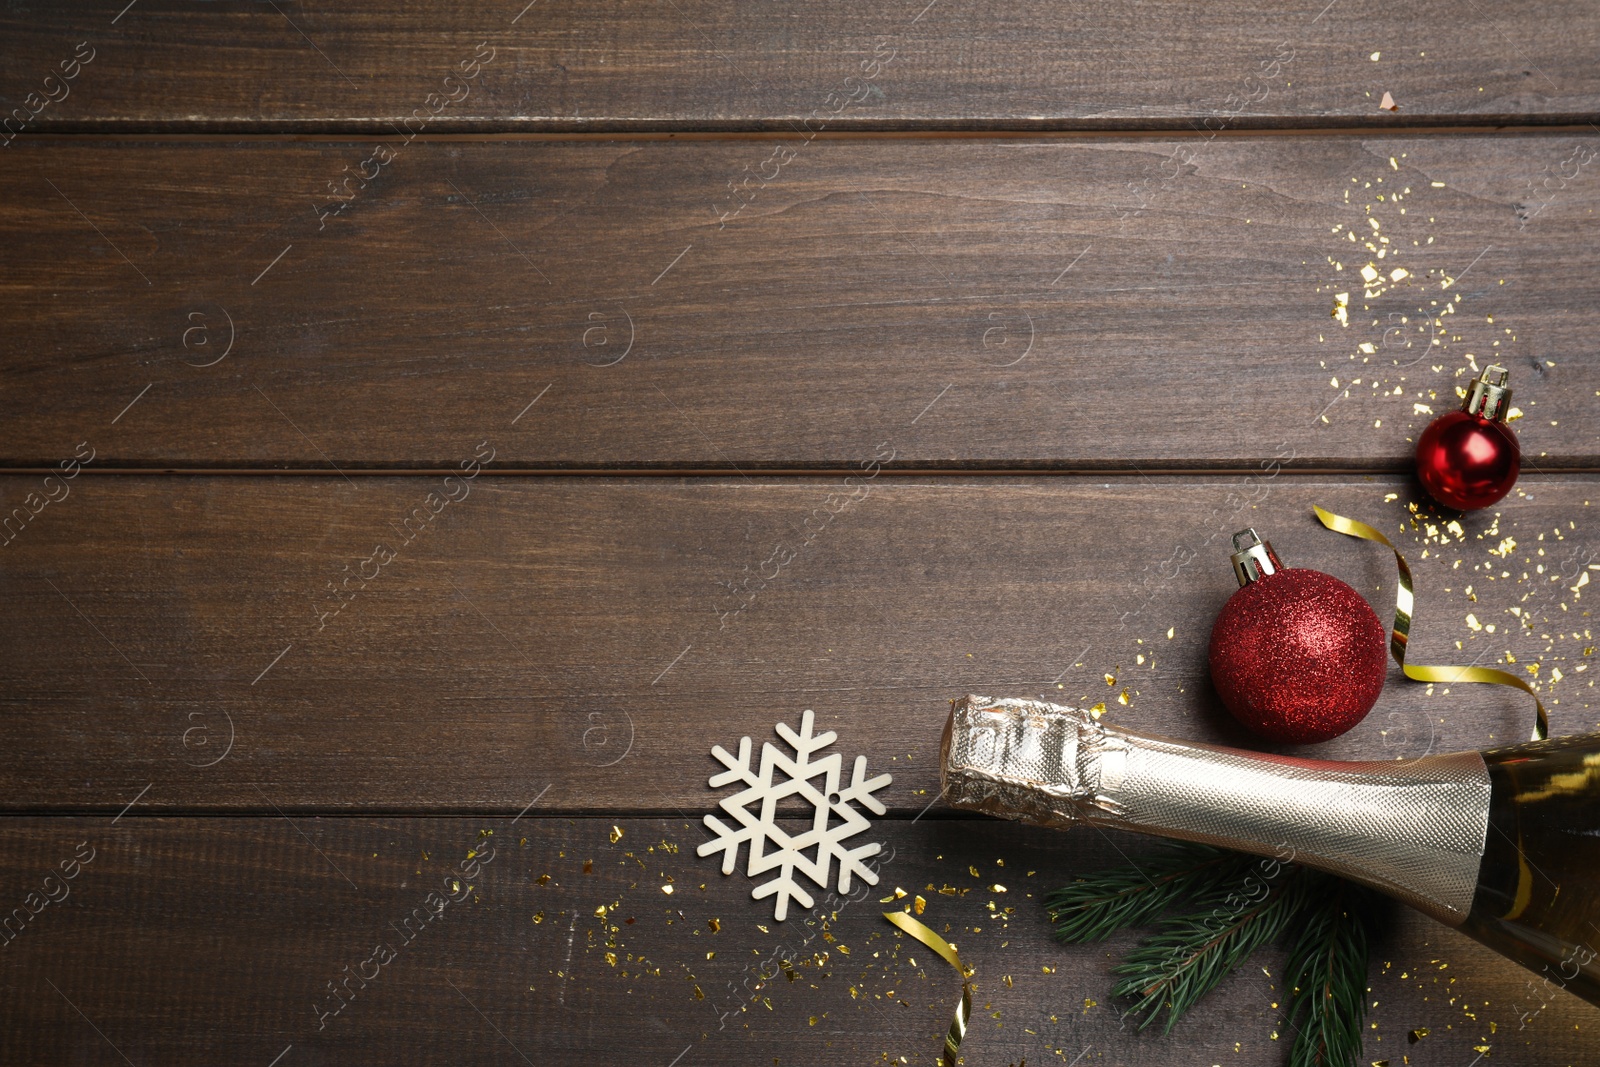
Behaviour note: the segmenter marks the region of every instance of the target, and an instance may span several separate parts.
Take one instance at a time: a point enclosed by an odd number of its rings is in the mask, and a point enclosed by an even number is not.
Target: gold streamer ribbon
[[[940,1062],[943,1067],[956,1067],[959,1050],[965,1035],[971,1013],[971,993],[970,972],[961,961],[954,947],[930,928],[903,910],[883,913],[886,920],[933,951],[947,962],[961,975],[963,982],[961,997],[955,1008],[945,1039]]]
[[[1406,653],[1414,606],[1413,577],[1408,564],[1398,549],[1379,531],[1363,523],[1327,511],[1314,505],[1317,518],[1328,529],[1354,537],[1381,543],[1393,552],[1398,570],[1395,616],[1390,645],[1391,652],[1407,678],[1423,682],[1451,684],[1461,682],[1498,684],[1518,688],[1535,698],[1536,720],[1531,739],[1537,741],[1548,739],[1549,728],[1547,712],[1534,689],[1522,679],[1499,669],[1476,667],[1417,666],[1406,663]]]

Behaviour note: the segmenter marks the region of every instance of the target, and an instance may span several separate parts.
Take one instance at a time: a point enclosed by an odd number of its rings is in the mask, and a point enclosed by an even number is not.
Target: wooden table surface
[[[1600,361],[1593,352],[1600,293],[1600,8],[1585,3],[1314,1],[1307,5],[665,0],[594,7],[565,1],[371,4],[112,2],[0,4],[0,426],[0,915],[0,1062],[7,1064],[808,1064],[933,1063],[959,983],[880,917],[897,887],[919,895],[977,973],[967,1064],[1280,1064],[1287,1059],[1281,950],[1240,969],[1167,1037],[1123,1022],[1109,972],[1132,936],[1087,948],[1055,945],[1039,900],[1050,888],[1153,847],[1130,835],[1058,834],[931,809],[946,701],[967,692],[1106,704],[1115,722],[1175,736],[1251,746],[1210,693],[1204,662],[1211,620],[1232,589],[1228,535],[1254,525],[1288,562],[1340,574],[1387,614],[1395,591],[1391,558],[1316,526],[1313,503],[1374,523],[1402,546],[1418,576],[1417,661],[1532,666],[1558,733],[1596,729],[1590,575],[1600,569]],[[745,877],[699,857],[715,746],[767,740],[807,709],[890,785],[878,885],[776,923]],[[1600,1013],[1436,923],[1395,906],[1373,955],[1365,1063],[1571,1065],[1600,1060]],[[1461,517],[1428,504],[1410,473],[1415,436],[1490,361],[1510,368],[1526,465],[1517,490],[1493,510]],[[1355,731],[1302,754],[1361,759],[1489,747],[1526,736],[1532,711],[1512,690],[1408,684],[1394,668],[1379,706]]]

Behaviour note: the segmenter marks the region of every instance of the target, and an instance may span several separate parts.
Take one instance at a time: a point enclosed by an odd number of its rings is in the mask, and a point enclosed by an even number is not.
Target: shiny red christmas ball
[[[1511,391],[1506,385],[1508,373],[1502,366],[1491,365],[1473,382],[1461,410],[1446,414],[1433,421],[1419,438],[1416,453],[1418,476],[1427,492],[1441,504],[1464,511],[1487,507],[1504,497],[1515,484],[1520,470],[1520,446],[1515,434],[1504,421],[1509,411]]]
[[[1226,707],[1243,725],[1273,741],[1300,744],[1324,741],[1348,731],[1366,716],[1382,691],[1387,671],[1386,631],[1364,598],[1341,580],[1316,570],[1280,567],[1267,544],[1259,544],[1275,566],[1248,579],[1231,597],[1216,620],[1210,640],[1209,659],[1213,684]]]
[[[1493,504],[1506,495],[1516,482],[1520,469],[1520,447],[1514,432],[1502,422],[1484,419],[1464,411],[1455,411],[1436,419],[1419,438],[1416,455],[1419,479],[1430,495],[1446,506],[1462,510],[1479,509]]]

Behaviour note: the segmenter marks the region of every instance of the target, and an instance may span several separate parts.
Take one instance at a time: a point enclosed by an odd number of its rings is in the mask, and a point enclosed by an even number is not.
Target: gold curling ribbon
[[[1423,682],[1452,684],[1459,682],[1487,683],[1515,687],[1535,697],[1536,719],[1531,739],[1538,742],[1548,738],[1549,726],[1547,713],[1535,690],[1519,677],[1497,669],[1477,667],[1418,666],[1406,664],[1406,652],[1414,605],[1413,580],[1409,566],[1399,550],[1380,532],[1368,525],[1327,511],[1314,505],[1317,518],[1328,529],[1354,537],[1381,543],[1393,551],[1398,570],[1395,617],[1390,646],[1393,655],[1406,677]]]
[[[942,1067],[953,1067],[957,1064],[959,1050],[966,1032],[971,1012],[971,993],[970,972],[961,961],[954,947],[930,928],[904,911],[883,912],[885,919],[939,955],[963,977],[961,997],[954,1011],[945,1039],[940,1061]]]

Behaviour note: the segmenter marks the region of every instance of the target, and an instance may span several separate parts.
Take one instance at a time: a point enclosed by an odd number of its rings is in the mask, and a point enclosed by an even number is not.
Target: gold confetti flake
[[[1335,294],[1335,302],[1332,312],[1331,317],[1339,321],[1341,326],[1348,327],[1349,322],[1348,311],[1349,292]]]
[[[915,914],[922,915],[926,907],[926,900],[920,895],[916,895],[913,901],[913,909]]]
[[[1106,684],[1110,687],[1114,687],[1116,683],[1116,676],[1111,673],[1107,673],[1103,676]]]
[[[1430,1029],[1426,1027],[1421,1027],[1410,1031],[1408,1035],[1408,1042],[1415,1043],[1430,1035]]]
[[[1166,636],[1169,640],[1173,639],[1175,634],[1175,627],[1169,627]]]
[[[532,922],[535,924],[541,924],[545,918],[545,914],[543,910],[540,910],[532,915]]]
[[[540,886],[548,886],[552,880],[550,874],[546,873],[538,877],[535,881],[536,884]]]
[[[720,920],[714,917],[708,919],[707,924],[712,933],[719,933],[721,928]]]
[[[1014,988],[1014,982],[1011,975],[1007,974],[1002,976],[1002,981],[1006,988]]]
[[[664,894],[670,895],[673,893],[674,889],[673,885],[669,884],[665,884],[660,888]]]
[[[705,1000],[705,995],[700,986],[698,984],[694,986],[694,995],[697,1000]]]
[[[607,916],[608,912],[608,907],[602,903],[595,910],[594,915],[597,917],[603,918]]]
[[[1400,107],[1389,92],[1385,90],[1379,105],[1380,109],[1392,112],[1397,112]],[[1444,183],[1434,181],[1433,185],[1442,187]]]
[[[1098,702],[1088,710],[1093,718],[1098,719],[1106,713],[1106,706],[1104,702]]]
[[[604,953],[604,957],[608,963],[614,968],[617,964],[617,957],[615,953],[616,952],[608,951]]]
[[[976,878],[980,877],[979,872],[975,866],[969,865],[969,872],[972,877]]]
[[[609,836],[610,842],[614,844],[620,841],[624,835],[624,831],[619,827],[614,824],[610,831]]]

